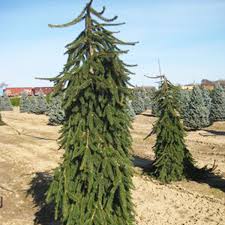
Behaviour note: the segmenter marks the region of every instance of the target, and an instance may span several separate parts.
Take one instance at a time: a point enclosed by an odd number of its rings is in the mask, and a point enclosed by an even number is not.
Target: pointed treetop
[[[76,18],[69,22],[64,24],[57,24],[55,25],[51,24],[47,25],[52,28],[58,28],[67,27],[75,25],[80,22],[89,17],[90,19],[91,15],[93,15],[99,19],[107,23],[99,24],[98,25],[97,21],[93,20],[93,21],[95,25],[110,26],[115,26],[124,24],[126,23],[116,23],[112,24],[111,22],[115,21],[118,17],[119,16],[114,16],[114,17],[109,19],[103,16],[104,13],[106,8],[107,7],[103,6],[102,11],[99,12],[95,10],[92,6],[93,0],[92,0],[88,2],[85,7],[82,11],[79,16],[76,17]]]

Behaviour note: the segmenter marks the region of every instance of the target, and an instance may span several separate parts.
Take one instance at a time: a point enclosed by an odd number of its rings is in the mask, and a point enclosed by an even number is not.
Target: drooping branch
[[[109,19],[103,16],[101,15],[103,14],[99,14],[95,9],[91,8],[90,11],[90,12],[98,18],[106,22],[111,22],[115,21],[118,17],[119,16],[114,16],[113,18]]]
[[[84,19],[85,19],[85,14],[87,7],[87,5],[83,10],[80,15],[73,20],[67,23],[63,24],[59,24],[55,25],[51,24],[47,25],[51,28],[59,28],[68,27],[76,24],[80,22]]]
[[[106,7],[104,5],[102,11],[98,12],[98,14],[103,15],[106,9]]]

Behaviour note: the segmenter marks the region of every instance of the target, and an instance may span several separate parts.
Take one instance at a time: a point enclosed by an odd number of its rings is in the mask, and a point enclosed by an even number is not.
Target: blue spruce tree
[[[217,85],[215,89],[212,92],[211,96],[212,100],[211,105],[210,118],[212,122],[217,121],[221,121],[225,120],[225,92],[221,85]]]
[[[62,97],[60,96],[55,96],[51,98],[51,102],[50,102],[48,114],[49,118],[49,125],[59,125],[63,124],[63,123],[65,119],[65,113],[62,107]]]
[[[145,110],[144,100],[143,97],[142,93],[138,90],[134,90],[133,92],[132,103],[131,102],[132,108],[133,108],[136,115],[143,113]]]
[[[12,111],[13,109],[11,102],[8,96],[4,93],[3,97],[0,97],[0,111]]]
[[[29,113],[31,110],[31,102],[27,93],[25,92],[23,92],[20,100],[20,112],[23,113]]]
[[[185,126],[191,129],[196,130],[206,127],[210,125],[209,115],[207,107],[206,108],[201,89],[197,86],[195,86],[192,91],[190,100],[187,111],[186,112],[183,117]]]

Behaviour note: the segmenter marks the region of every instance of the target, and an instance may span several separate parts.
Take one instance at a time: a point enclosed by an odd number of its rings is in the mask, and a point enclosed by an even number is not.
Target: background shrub
[[[20,97],[11,97],[10,100],[13,107],[19,107],[20,105]]]

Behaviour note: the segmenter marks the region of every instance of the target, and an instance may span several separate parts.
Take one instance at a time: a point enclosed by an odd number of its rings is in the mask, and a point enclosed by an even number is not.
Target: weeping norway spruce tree
[[[155,96],[155,100],[158,109],[159,117],[153,128],[152,133],[155,133],[157,137],[156,143],[154,147],[155,156],[155,160],[153,166],[153,173],[156,177],[158,179],[164,183],[181,180],[184,178],[192,176],[192,172],[194,174],[195,170],[194,163],[191,154],[187,148],[185,144],[184,135],[185,135],[183,126],[180,119],[179,112],[178,89],[164,77],[159,88]]]
[[[68,59],[61,74],[51,80],[55,82],[55,90],[56,94],[62,94],[63,98],[62,106],[65,111],[65,119],[61,133],[60,142],[61,146],[65,151],[63,161],[60,166],[56,169],[53,180],[47,194],[47,201],[55,204],[55,217],[61,219],[64,225],[129,225],[133,224],[134,218],[133,207],[131,199],[132,177],[131,157],[129,151],[131,147],[131,137],[129,132],[130,122],[130,118],[127,112],[127,100],[130,96],[130,92],[127,86],[129,79],[128,75],[130,74],[126,64],[119,58],[119,55],[127,52],[120,49],[117,45],[133,45],[136,43],[126,43],[116,38],[113,33],[105,28],[109,26],[121,25],[113,22],[118,18],[107,19],[103,15],[105,8],[100,12],[96,11],[92,6],[92,0],[85,7],[79,16],[71,22],[61,25],[50,25],[50,27],[66,27],[85,21],[85,28],[74,41],[66,46],[67,49]]]

